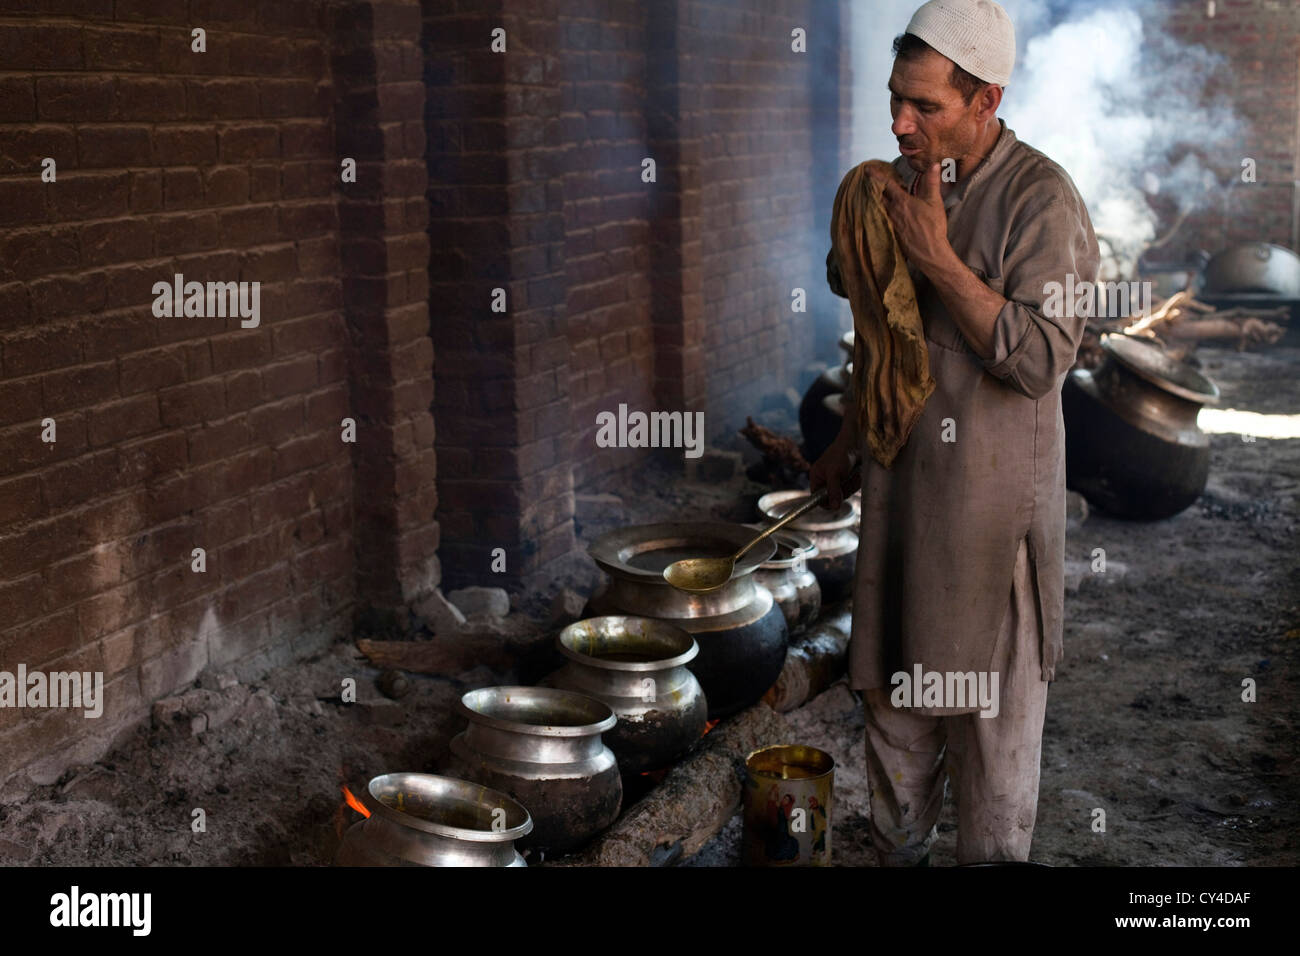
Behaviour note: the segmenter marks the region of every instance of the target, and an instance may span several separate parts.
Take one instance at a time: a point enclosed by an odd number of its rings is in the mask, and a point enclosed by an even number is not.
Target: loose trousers
[[[864,690],[871,837],[882,866],[904,866],[919,863],[934,842],[947,779],[951,782],[958,809],[957,862],[1027,861],[1036,817],[1042,733],[1048,685],[1041,677],[1041,633],[1036,611],[1026,541],[1020,542],[1009,608],[1000,632],[994,660],[1006,662],[999,676],[1000,704],[997,717],[982,717],[977,713],[932,717],[890,704],[891,688]]]

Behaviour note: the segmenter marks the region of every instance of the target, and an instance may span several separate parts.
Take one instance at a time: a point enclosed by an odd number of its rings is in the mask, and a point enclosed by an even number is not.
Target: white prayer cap
[[[984,82],[1004,87],[1009,83],[1015,63],[1016,43],[1014,27],[1008,15],[1001,5],[993,0],[930,0],[915,12],[906,30],[924,41],[941,54]]]

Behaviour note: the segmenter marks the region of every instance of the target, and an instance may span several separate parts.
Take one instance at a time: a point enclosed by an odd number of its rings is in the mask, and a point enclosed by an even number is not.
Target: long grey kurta
[[[997,636],[1008,612],[1019,543],[1027,538],[1040,632],[1043,680],[1052,680],[1062,652],[1065,512],[1065,453],[1060,391],[1083,336],[1085,316],[1045,316],[1048,283],[1096,282],[1100,253],[1086,208],[1068,173],[1000,122],[1001,134],[989,156],[945,198],[949,241],[958,255],[986,284],[1009,300],[996,319],[993,356],[985,361],[970,348],[928,279],[912,268],[936,388],[891,469],[884,469],[863,450],[863,509],[854,596],[849,678],[854,689],[889,688],[891,674],[921,668],[937,672],[1003,671],[1006,662],[995,659]],[[893,165],[910,189],[917,175],[900,156]],[[828,259],[828,278],[834,290],[838,282],[833,250]]]

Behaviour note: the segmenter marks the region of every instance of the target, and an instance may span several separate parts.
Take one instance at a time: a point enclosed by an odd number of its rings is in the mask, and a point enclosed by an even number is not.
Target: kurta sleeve
[[[1074,315],[1073,303],[1064,300],[1064,308],[1045,308],[1054,282],[1058,289],[1065,288],[1072,273],[1074,285],[1096,282],[1100,258],[1097,241],[1081,200],[1072,188],[1055,192],[1045,204],[1038,204],[1010,234],[1004,251],[1001,292],[1008,300],[994,323],[994,355],[982,360],[987,372],[1025,396],[1037,400],[1051,391],[1074,364],[1086,323],[1086,315]]]

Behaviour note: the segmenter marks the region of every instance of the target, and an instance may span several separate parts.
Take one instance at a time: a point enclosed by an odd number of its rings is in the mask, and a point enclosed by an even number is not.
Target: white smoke
[[[1157,7],[1141,2],[1071,0],[1001,0],[1016,27],[1019,48],[1016,69],[998,112],[1020,139],[1045,153],[1069,172],[1087,203],[1096,233],[1104,236],[1129,260],[1171,223],[1159,223],[1147,195],[1171,197],[1181,213],[1204,203],[1210,190],[1220,186],[1215,174],[1189,148],[1231,157],[1229,145],[1241,136],[1235,116],[1226,101],[1206,99],[1206,84],[1223,64],[1222,58],[1200,47],[1179,44],[1162,31]],[[883,0],[856,5],[852,32],[854,51],[854,158],[894,158],[898,143],[892,134],[886,85],[892,68],[892,39],[904,30],[920,0]],[[1239,165],[1237,157],[1224,167]]]

